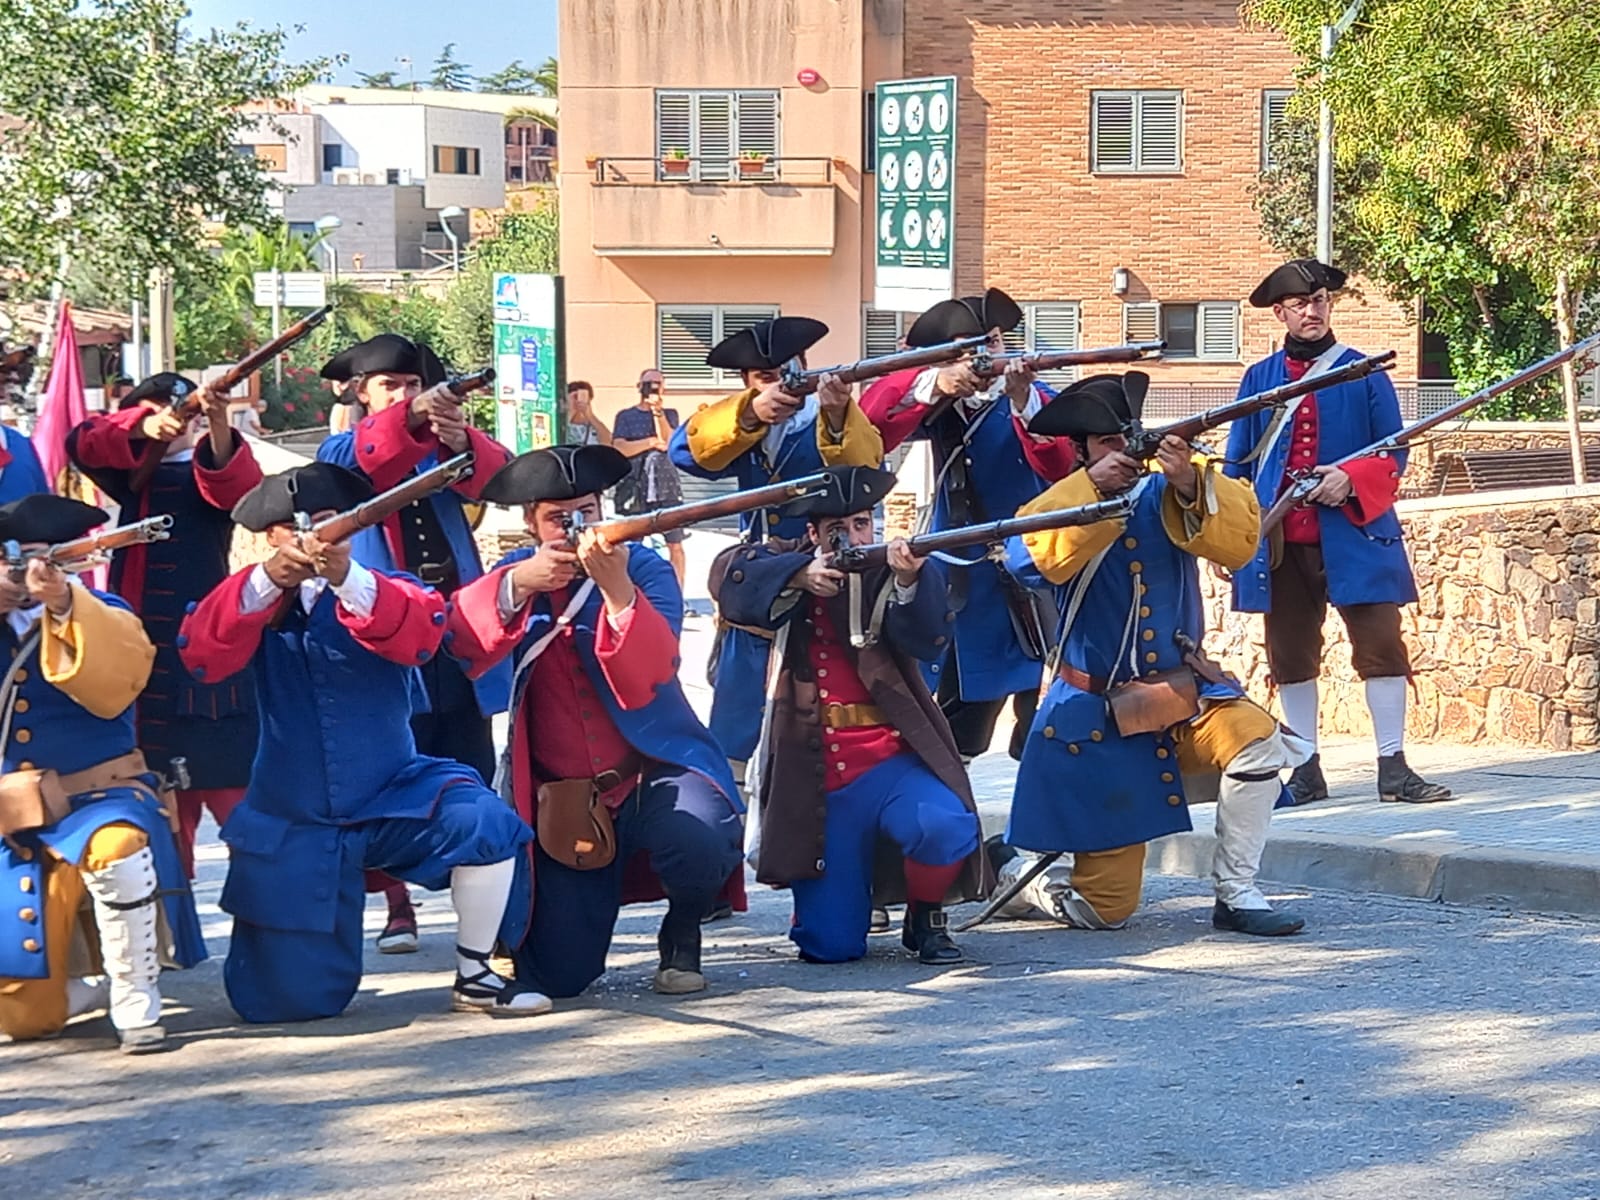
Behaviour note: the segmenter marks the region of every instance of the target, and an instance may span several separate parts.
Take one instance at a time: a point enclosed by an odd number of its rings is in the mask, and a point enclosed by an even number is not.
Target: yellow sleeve
[[[708,470],[723,470],[741,454],[759,444],[765,435],[766,429],[763,425],[753,432],[747,432],[739,427],[739,420],[759,392],[758,388],[749,388],[702,408],[688,419],[686,435],[689,449],[696,463]]]
[[[147,683],[156,653],[138,616],[127,610],[109,605],[81,586],[74,585],[72,611],[64,624],[47,614],[43,617],[40,657],[44,678],[97,717],[108,720],[119,716],[134,702]]]
[[[1187,505],[1170,486],[1165,489],[1162,504],[1162,521],[1167,534],[1175,546],[1197,557],[1208,559],[1229,570],[1238,570],[1248,564],[1256,554],[1261,534],[1259,505],[1253,489],[1245,480],[1226,477],[1219,471],[1217,460],[1198,454],[1193,457],[1197,488],[1196,501]]]
[[[881,433],[866,416],[853,397],[847,409],[843,430],[836,439],[829,428],[826,416],[818,412],[817,435],[819,451],[825,467],[858,466],[877,468],[882,464],[884,453]]]
[[[1113,543],[1126,525],[1126,519],[1100,521],[1089,525],[1048,530],[1022,535],[1022,540],[1040,573],[1053,584],[1065,583],[1085,567],[1092,558]],[[1103,499],[1086,471],[1080,469],[1053,484],[1042,494],[1018,510],[1017,516],[1026,516],[1048,511],[1094,503]]]

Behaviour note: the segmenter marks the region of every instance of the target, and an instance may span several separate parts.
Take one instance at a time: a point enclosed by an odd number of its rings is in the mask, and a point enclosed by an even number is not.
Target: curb
[[[1262,858],[1261,879],[1293,886],[1380,893],[1415,899],[1561,915],[1600,917],[1600,856],[1490,848],[1442,840],[1431,840],[1410,845],[1391,839],[1282,833],[1270,837]],[[1192,832],[1161,838],[1149,844],[1145,869],[1161,874],[1209,878],[1216,840],[1213,833]]]

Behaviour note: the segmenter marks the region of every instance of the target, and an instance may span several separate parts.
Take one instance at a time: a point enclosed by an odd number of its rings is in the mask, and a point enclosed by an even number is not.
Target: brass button
[[[1171,806],[1175,807],[1182,804],[1182,798],[1177,795],[1169,795],[1167,798],[1167,803]]]
[[[1151,629],[1147,629],[1143,631],[1142,638],[1145,642],[1153,641],[1155,637],[1155,631]]]
[[[34,889],[33,879],[28,876],[24,876],[19,881],[19,885],[22,892],[27,893],[31,893]]]
[[[1131,574],[1137,574],[1142,572],[1142,563],[1138,559],[1129,564],[1129,570]]]
[[[1080,753],[1080,747],[1076,744],[1069,744],[1068,749],[1071,754],[1076,755]]]
[[[17,742],[21,744],[28,744],[31,740],[31,732],[27,729],[20,729],[15,731],[14,735]]]
[[[1090,732],[1090,740],[1097,743],[1103,740],[1103,734],[1098,729]]]
[[[1163,747],[1164,748],[1158,748],[1156,752],[1157,757],[1164,760],[1170,756],[1170,751]]]
[[[744,577],[744,572],[737,570],[732,573],[732,577],[735,582],[741,582]]]
[[[19,770],[30,770],[35,769],[35,764],[31,761],[27,761],[25,760],[19,764]]]
[[[17,671],[14,677],[19,684],[27,681],[28,675],[25,669]]]
[[[769,514],[767,518],[767,522],[770,526],[774,526],[779,523],[780,517],[776,514]]]
[[[1174,777],[1172,773],[1168,772],[1164,772],[1161,776],[1162,782],[1170,783],[1174,781]]]
[[[1139,610],[1139,616],[1142,618],[1150,618],[1152,610],[1149,606],[1141,606]]]
[[[1128,550],[1136,549],[1138,545],[1137,539],[1131,536],[1124,539],[1124,545]]]
[[[1153,663],[1158,661],[1158,654],[1152,651],[1145,654],[1145,661],[1148,663]]]
[[[1048,738],[1053,738],[1055,734],[1054,726],[1047,725],[1043,731],[1044,735]]]
[[[37,952],[40,947],[38,941],[32,938],[23,939],[22,948],[28,952]]]
[[[14,708],[15,712],[21,714],[29,711],[30,705],[27,699],[23,698],[19,698],[15,703]]]
[[[19,910],[18,915],[22,921],[31,923],[35,921],[37,917],[37,913],[35,909],[29,907],[25,907]]]
[[[1139,586],[1139,595],[1142,597],[1148,593],[1149,589],[1148,585],[1141,583]]]

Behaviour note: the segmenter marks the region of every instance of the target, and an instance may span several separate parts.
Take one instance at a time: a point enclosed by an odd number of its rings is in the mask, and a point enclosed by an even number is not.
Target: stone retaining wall
[[[1600,485],[1497,492],[1493,495],[1407,500],[1398,505],[1418,584],[1420,603],[1403,609],[1403,625],[1417,675],[1407,734],[1420,740],[1512,743],[1560,750],[1600,746],[1600,584]],[[1208,608],[1208,648],[1246,682],[1253,696],[1265,700],[1269,693],[1260,617],[1229,613],[1227,586],[1208,571],[1202,580]],[[1361,685],[1351,670],[1348,640],[1337,614],[1330,611],[1323,631],[1327,650],[1323,680],[1322,733],[1371,733]]]

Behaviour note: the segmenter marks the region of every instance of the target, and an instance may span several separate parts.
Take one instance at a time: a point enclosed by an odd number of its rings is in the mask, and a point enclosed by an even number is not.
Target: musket
[[[792,359],[784,366],[780,377],[783,390],[794,396],[802,396],[816,391],[823,376],[831,375],[848,384],[874,379],[902,370],[940,365],[952,362],[987,345],[989,340],[988,335],[979,335],[926,347],[914,348],[845,364],[813,369],[802,368],[798,359]]]
[[[279,334],[225,370],[221,376],[181,399],[172,400],[170,406],[172,412],[187,420],[199,414],[202,408],[204,394],[214,391],[225,394],[292,346],[305,338],[326,320],[332,311],[332,305],[325,305],[297,321]],[[151,441],[130,478],[131,489],[136,493],[143,491],[163,459],[166,451],[166,443]]]
[[[1167,347],[1164,339],[1074,350],[992,353],[986,346],[975,353],[971,366],[979,378],[989,380],[1001,377],[1012,364],[1021,361],[1030,371],[1039,372],[1073,366],[1104,364],[1123,364],[1137,362],[1158,354]],[[960,396],[942,396],[927,408],[922,424],[931,424],[951,408]]]
[[[474,454],[469,451],[454,456],[349,509],[314,523],[307,514],[296,514],[298,531],[313,533],[321,542],[330,544],[343,542],[362,530],[379,524],[415,501],[425,498],[458,482],[470,474],[474,463]]]
[[[1600,349],[1600,333],[1596,333],[1460,400],[1328,465],[1341,467],[1358,459],[1397,452],[1431,430],[1506,392],[1547,374],[1573,359]],[[1314,471],[1290,472],[1290,482],[1276,501],[1262,516],[1261,526],[1263,538],[1281,523],[1290,510],[1304,503],[1322,480]]]
[[[496,371],[492,368],[485,368],[473,373],[449,378],[431,388],[425,397],[435,397],[459,403],[472,393],[490,385],[496,377]]]
[[[13,583],[24,583],[28,564],[35,560],[42,560],[67,573],[81,573],[103,564],[114,552],[131,546],[168,540],[174,517],[167,515],[160,515],[93,533],[80,538],[52,545],[38,552],[24,553],[16,541],[5,541],[3,548],[5,564]]]
[[[585,527],[595,529],[613,545],[757,509],[777,506],[796,500],[825,493],[832,484],[827,473],[817,473],[792,480],[737,492],[714,498],[655,510],[633,516],[619,517],[585,526],[580,514],[568,513],[564,519],[570,541]]]
[[[1366,356],[1326,372],[1263,391],[1154,429],[1146,429],[1136,421],[1127,434],[1128,444],[1123,453],[1140,460],[1153,458],[1163,439],[1174,435],[1188,443],[1203,433],[1266,409],[1279,408],[1290,400],[1325,388],[1342,384],[1394,369],[1396,352],[1391,350],[1377,355]]]
[[[1088,504],[924,534],[908,539],[908,548],[920,558],[936,552],[976,545],[998,545],[1011,537],[1047,530],[1092,524],[1102,521],[1126,518],[1132,513],[1132,502],[1127,496],[1118,496]],[[889,543],[877,543],[863,546],[835,545],[825,563],[830,569],[860,573],[886,564]]]

